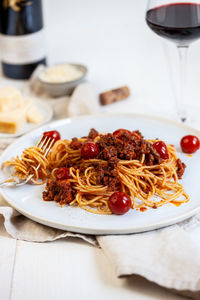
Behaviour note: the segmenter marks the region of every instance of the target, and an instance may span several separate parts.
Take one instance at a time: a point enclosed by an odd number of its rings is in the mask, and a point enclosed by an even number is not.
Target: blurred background
[[[174,100],[176,83],[178,56],[176,47],[171,43],[155,35],[147,26],[145,20],[146,0],[137,1],[129,0],[61,0],[57,1],[49,0],[44,0],[44,12],[48,50],[48,60],[50,64],[57,62],[70,61],[80,62],[87,65],[89,70],[88,79],[94,86],[96,93],[126,84],[130,86],[132,95],[130,100],[112,105],[112,111],[121,109],[127,112],[127,106],[130,106],[132,110],[141,112],[144,106],[149,113],[158,113],[168,111],[170,105],[170,113],[166,113],[169,117],[173,116],[175,112]],[[199,96],[200,92],[200,40],[190,46],[188,58],[187,83],[187,100],[188,104],[199,108],[200,104]]]
[[[122,112],[142,112],[176,119],[175,97],[178,92],[178,52],[174,44],[159,37],[148,27],[145,21],[145,15],[147,4],[147,0],[136,1],[130,0],[63,0],[56,1],[50,0],[42,0],[47,50],[47,60],[49,65],[61,62],[72,62],[85,64],[88,68],[87,80],[93,85],[97,98],[101,92],[125,85],[129,86],[131,90],[131,98],[101,108],[101,111]],[[186,100],[188,106],[195,117],[192,123],[193,127],[198,117],[197,113],[200,109],[200,103],[199,99],[200,91],[200,39],[190,45],[188,54],[187,71]],[[10,83],[19,86],[19,81],[14,81]]]

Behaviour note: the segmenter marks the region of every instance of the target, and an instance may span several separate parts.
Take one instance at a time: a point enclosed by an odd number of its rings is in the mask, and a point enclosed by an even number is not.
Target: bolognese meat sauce
[[[119,176],[117,170],[117,165],[119,160],[137,160],[141,161],[143,156],[143,165],[152,166],[157,164],[161,164],[168,156],[163,156],[161,152],[156,149],[155,145],[145,140],[139,131],[131,131],[123,129],[119,129],[112,133],[100,134],[93,127],[86,138],[84,137],[86,144],[95,144],[98,150],[93,158],[101,160],[101,164],[95,161],[92,164],[96,173],[96,184],[101,185],[108,186],[110,191],[120,191],[121,185]],[[70,203],[74,199],[77,192],[72,186],[69,180],[50,180],[47,181],[46,189],[43,193],[43,199],[46,201],[51,201],[53,200],[60,203],[61,205]],[[87,159],[83,155],[81,156],[81,151],[83,152],[84,143],[79,140],[76,137],[71,140],[70,147],[71,149],[80,151],[80,159]],[[80,169],[80,174],[84,174],[85,170],[88,166],[81,165],[77,166],[77,162],[70,161],[66,163],[65,167],[72,167]],[[181,178],[184,172],[186,166],[178,158],[176,162],[177,166],[177,172],[178,178]],[[168,151],[166,146],[165,152]]]
[[[67,180],[53,180],[49,179],[47,182],[45,190],[43,193],[43,199],[46,201],[55,201],[60,203],[61,205],[68,204],[74,199],[75,192],[72,188],[70,182]]]

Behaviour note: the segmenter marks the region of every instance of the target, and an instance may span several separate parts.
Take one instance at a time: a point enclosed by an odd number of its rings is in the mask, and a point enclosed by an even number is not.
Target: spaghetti
[[[44,151],[41,149],[37,147],[30,147],[26,149],[22,153],[21,157],[18,156],[10,161],[5,162],[3,166],[3,167],[10,166],[14,166],[15,172],[14,174],[21,179],[26,179],[29,175],[33,174],[33,176],[30,181],[35,184],[44,184],[48,175],[48,164],[49,164],[48,160],[44,155]],[[38,166],[39,164],[39,168],[37,168]]]
[[[112,214],[109,204],[109,200],[113,192],[123,192],[131,198],[131,206],[133,209],[146,207],[157,208],[169,203],[175,203],[180,204],[188,201],[189,197],[184,191],[183,187],[178,181],[184,173],[185,165],[177,158],[175,148],[171,145],[167,145],[161,141],[155,140],[144,140],[139,131],[118,130],[111,134],[100,134],[92,129],[88,136],[80,139],[74,138],[71,140],[59,140],[55,143],[47,157],[48,158],[44,158],[42,152],[35,147],[27,148],[21,156],[4,164],[14,166],[16,175],[23,179],[29,174],[33,174],[33,183],[41,184],[47,179],[47,184],[42,196],[45,201],[54,201],[58,202],[62,205],[68,204],[72,206],[78,206],[90,212],[100,214]],[[63,176],[64,169],[69,171]],[[38,162],[41,166],[36,170]]]

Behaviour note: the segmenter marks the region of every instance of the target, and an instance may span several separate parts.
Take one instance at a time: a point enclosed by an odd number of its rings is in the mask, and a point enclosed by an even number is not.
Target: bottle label
[[[2,61],[9,64],[27,64],[36,62],[42,59],[46,56],[45,41],[44,31],[43,29],[34,33],[20,36],[11,36],[3,34],[0,34],[0,43],[1,47],[0,48]]]

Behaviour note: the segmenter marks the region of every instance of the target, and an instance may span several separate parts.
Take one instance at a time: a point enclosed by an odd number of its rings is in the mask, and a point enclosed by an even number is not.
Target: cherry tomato
[[[96,157],[97,157],[97,156],[100,152],[99,148],[96,143],[91,142],[88,142],[84,143],[81,149],[81,154],[82,158],[87,159],[92,159]]]
[[[56,170],[56,179],[58,180],[71,179],[72,177],[70,174],[70,169],[66,167],[62,167]]]
[[[154,143],[153,146],[156,151],[160,156],[163,159],[169,159],[169,155],[166,144],[162,141],[158,141]]]
[[[186,153],[190,154],[196,152],[200,147],[200,142],[198,138],[199,137],[197,137],[193,135],[186,135],[188,136],[184,136],[181,140],[180,144],[183,152]]]
[[[110,209],[112,213],[119,215],[126,214],[124,213],[128,212],[131,207],[131,200],[129,196],[126,193],[122,192],[115,192],[109,197],[108,202],[109,209]]]
[[[46,136],[51,138],[52,139],[56,140],[55,141],[56,143],[56,141],[61,139],[60,133],[58,131],[54,130],[52,131],[47,131],[43,133],[43,136],[46,137]]]
[[[132,134],[131,131],[130,131],[126,129],[119,129],[115,131],[114,130],[113,134],[115,137],[120,139],[121,136],[126,134],[130,134],[131,135]]]

